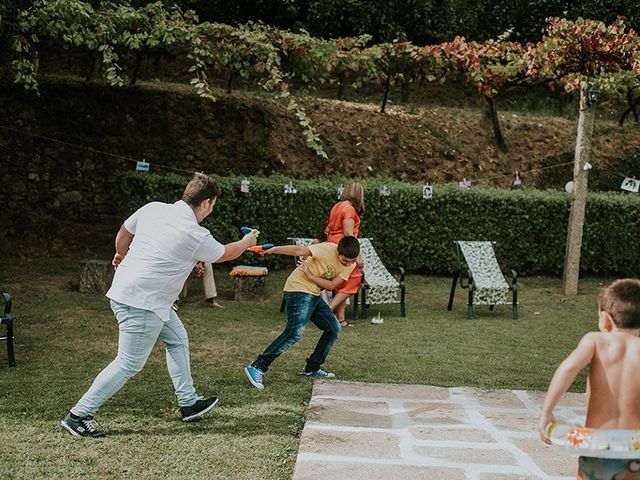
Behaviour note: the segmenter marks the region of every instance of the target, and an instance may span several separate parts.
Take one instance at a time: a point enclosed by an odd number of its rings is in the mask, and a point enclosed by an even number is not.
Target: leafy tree
[[[612,23],[619,14],[627,18],[627,24],[636,29],[640,28],[640,13],[637,0],[413,0],[253,0],[240,0],[233,2],[217,0],[174,0],[184,9],[194,9],[203,20],[238,25],[252,21],[265,23],[276,27],[295,31],[304,30],[315,36],[324,38],[347,37],[370,34],[376,43],[408,40],[417,45],[430,44],[451,41],[457,36],[482,42],[500,36],[504,31],[512,30],[512,39],[523,43],[540,41],[548,17],[562,17],[572,20],[582,17]]]
[[[547,83],[550,88],[562,87],[566,92],[577,91],[584,82],[596,84],[603,90],[614,89],[622,75],[632,72],[640,75],[640,37],[632,30],[627,30],[624,18],[619,17],[608,26],[603,22],[579,18],[575,21],[558,18],[551,19],[541,42],[528,48],[526,58],[528,69],[527,74]]]
[[[491,40],[485,43],[467,42],[463,37],[457,37],[452,42],[441,44],[439,48],[442,56],[446,58],[450,66],[450,74],[461,79],[467,84],[474,88],[487,105],[488,116],[491,120],[496,142],[501,149],[506,149],[507,145],[501,129],[495,101],[496,97],[507,89],[521,84],[527,81],[527,68],[524,55],[525,50],[520,43],[503,40]]]
[[[551,19],[542,40],[534,45],[508,40],[506,35],[484,42],[468,41],[458,36],[449,42],[419,47],[408,41],[399,41],[370,44],[371,36],[365,35],[329,40],[314,37],[305,31],[293,33],[255,22],[235,26],[221,23],[200,22],[194,12],[166,6],[161,2],[142,2],[138,8],[125,1],[92,3],[80,0],[37,0],[31,7],[17,14],[12,40],[16,81],[28,89],[37,90],[38,51],[41,44],[46,43],[55,48],[70,49],[90,57],[99,67],[98,75],[112,85],[135,82],[144,58],[169,53],[190,63],[191,83],[200,96],[215,100],[209,79],[209,75],[225,75],[227,92],[231,92],[233,79],[239,77],[255,83],[271,92],[294,112],[303,130],[308,146],[321,156],[326,156],[317,133],[303,107],[289,94],[290,81],[309,89],[328,83],[337,84],[339,98],[348,82],[355,88],[368,84],[384,85],[384,96],[380,110],[384,112],[390,88],[400,83],[405,101],[412,83],[456,78],[473,87],[486,102],[498,145],[505,149],[506,142],[502,134],[494,100],[509,88],[542,83],[571,93],[587,80],[610,92],[634,91],[640,67],[638,35],[620,18],[609,25],[593,20]],[[447,5],[463,6],[465,1],[446,0]],[[335,2],[327,2],[325,8],[342,8]],[[349,5],[360,5],[359,0],[350,0]],[[0,0],[6,8],[8,0]]]

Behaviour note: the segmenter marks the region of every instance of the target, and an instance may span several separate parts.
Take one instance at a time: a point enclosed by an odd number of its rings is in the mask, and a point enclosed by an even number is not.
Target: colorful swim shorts
[[[578,478],[584,480],[640,480],[640,460],[598,458],[590,457],[580,457],[579,460]]]

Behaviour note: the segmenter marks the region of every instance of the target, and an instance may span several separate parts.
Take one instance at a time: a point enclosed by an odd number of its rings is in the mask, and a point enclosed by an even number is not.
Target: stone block
[[[367,458],[400,460],[400,452],[399,437],[393,433],[379,432],[321,430],[307,429],[303,434],[301,438],[300,451],[311,452],[315,455],[343,456],[347,458]]]
[[[493,407],[522,409],[527,408],[516,395],[516,394],[509,390],[493,390],[468,387],[464,387],[463,390],[467,397],[471,398],[476,401],[479,405]]]
[[[518,473],[519,474],[499,474],[492,472],[490,473],[486,472],[480,474],[479,480],[540,480],[540,477],[536,476],[526,475]]]
[[[407,415],[417,424],[421,425],[470,424],[471,421],[463,406],[451,403],[414,403],[408,402],[404,404]]]
[[[433,458],[445,460],[452,467],[456,466],[461,467],[466,464],[508,465],[513,466],[518,465],[518,461],[510,452],[496,448],[466,448],[423,446],[414,446],[415,453],[427,458]]]
[[[513,444],[532,459],[540,469],[548,475],[554,477],[572,477],[575,473],[577,469],[577,457],[573,457],[570,453],[559,448],[549,446],[545,444],[538,438],[534,438],[528,439],[524,438],[522,439],[514,439]]]
[[[264,301],[265,295],[266,276],[233,276],[234,282],[233,299],[239,301]]]
[[[484,430],[477,428],[458,428],[436,427],[431,427],[419,426],[408,429],[416,440],[441,441],[458,441],[462,440],[467,442],[482,443],[496,443],[496,440]]]
[[[340,382],[326,381],[328,382],[315,382],[313,393],[315,396],[324,395],[330,395],[336,397],[367,397],[371,399],[379,398],[388,399],[403,399],[416,401],[443,400],[448,400],[450,397],[448,388],[423,385],[381,384],[342,381]]]
[[[523,410],[520,412],[514,412],[483,411],[478,412],[488,421],[492,423],[495,428],[505,431],[522,432],[529,432],[536,435],[536,428],[539,416],[537,411]]]
[[[362,402],[354,400],[340,400],[314,397],[310,403],[307,415],[307,421],[311,423],[316,423],[328,425],[338,425],[360,427],[379,428],[383,428],[387,429],[392,427],[389,407],[386,402]]]
[[[586,396],[584,393],[566,392],[562,397],[558,404],[559,407],[574,408],[584,408]],[[546,392],[538,391],[527,391],[527,395],[534,405],[541,407],[543,404]]]
[[[78,191],[71,191],[62,193],[58,196],[58,200],[63,204],[67,204],[76,203],[82,201],[83,197],[82,193]]]
[[[98,260],[85,260],[80,262],[79,292],[84,293],[96,293],[105,294],[109,288],[113,279],[114,271],[110,261]]]
[[[392,479],[403,480],[463,480],[467,478],[462,469],[458,469],[430,466],[421,466],[398,464],[362,463],[350,462],[337,462],[303,461],[298,460],[292,480],[315,480],[322,479],[345,480],[388,480]]]

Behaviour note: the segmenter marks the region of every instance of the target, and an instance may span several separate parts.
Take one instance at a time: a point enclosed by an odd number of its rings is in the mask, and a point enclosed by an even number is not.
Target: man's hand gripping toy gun
[[[266,250],[268,250],[274,246],[273,242],[260,245],[256,245],[248,248],[248,250],[258,254],[262,255],[266,254]],[[248,227],[241,227],[241,232],[245,235],[255,230],[253,228]],[[259,231],[256,230],[256,236],[259,235]]]

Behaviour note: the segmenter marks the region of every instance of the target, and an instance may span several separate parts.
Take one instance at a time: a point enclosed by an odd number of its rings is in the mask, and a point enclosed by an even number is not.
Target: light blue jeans
[[[124,385],[129,379],[142,370],[157,340],[165,342],[167,367],[173,382],[179,406],[192,406],[197,399],[190,370],[188,335],[181,321],[175,312],[171,310],[169,321],[165,322],[152,311],[137,308],[111,301],[111,307],[119,324],[119,341],[117,357],[104,369],[100,372],[89,389],[71,410],[73,414],[82,417],[95,415],[98,409]]]

